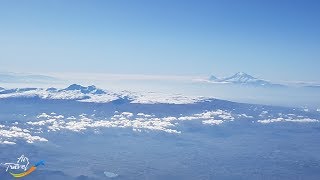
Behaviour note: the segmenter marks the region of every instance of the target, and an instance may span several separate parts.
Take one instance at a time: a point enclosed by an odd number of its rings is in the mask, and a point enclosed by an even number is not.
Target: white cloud
[[[113,115],[107,119],[99,119],[99,117],[85,114],[81,114],[77,116],[72,116],[66,117],[53,112],[54,113],[42,113],[38,115],[35,121],[31,121],[24,123],[20,123],[10,127],[0,125],[0,140],[3,144],[6,140],[6,143],[14,142],[18,139],[22,139],[29,143],[32,143],[38,141],[47,141],[47,139],[37,136],[31,134],[40,134],[44,131],[50,132],[55,131],[65,131],[82,132],[90,129],[99,134],[101,128],[122,128],[131,129],[135,132],[141,132],[158,131],[175,134],[183,133],[179,129],[179,125],[184,121],[199,121],[204,125],[219,125],[223,123],[235,120],[237,118],[245,117],[246,118],[254,118],[245,114],[235,114],[225,110],[218,109],[213,111],[206,111],[186,116],[181,115],[176,117],[172,116],[158,117],[152,114],[126,112],[121,112],[115,111]],[[318,120],[292,114],[277,113],[275,117],[270,117],[257,121],[260,123],[265,124],[279,122],[296,122],[300,123],[319,122]],[[265,116],[269,113],[267,111],[263,111],[260,115]],[[24,125],[28,128],[17,127]]]
[[[68,130],[76,132],[80,132],[88,129],[89,128],[93,129],[100,128],[130,128],[134,131],[138,132],[147,131],[161,131],[169,133],[174,133],[178,134],[182,132],[176,129],[179,124],[178,121],[193,120],[197,120],[202,121],[203,124],[208,125],[216,124],[217,125],[222,123],[226,121],[234,120],[234,117],[229,112],[221,110],[214,111],[208,111],[201,113],[188,116],[175,117],[171,116],[165,117],[156,117],[153,115],[142,113],[134,114],[130,112],[122,112],[120,113],[116,111],[114,115],[109,119],[103,120],[95,119],[91,119],[94,117],[82,114],[77,117],[72,116],[65,118],[61,115],[50,115],[43,113],[38,116],[40,121],[31,122],[27,122],[27,125],[44,127],[49,131],[53,131]]]
[[[28,143],[33,143],[39,141],[46,142],[47,140],[47,139],[37,136],[35,136],[31,135],[29,130],[20,128],[15,126],[9,127],[3,126],[2,124],[0,131],[0,140],[3,142],[1,143],[12,144],[14,143],[11,140],[23,139],[24,140]]]
[[[264,117],[270,112],[266,111],[262,111],[260,115],[258,116],[263,117]]]
[[[73,116],[69,117],[68,116],[67,120],[73,120],[77,119]]]
[[[319,120],[307,118],[302,118],[304,119],[286,119],[286,121],[291,122],[303,122],[301,123],[306,122],[319,122]]]
[[[229,112],[222,110],[218,109],[220,110],[212,111],[207,111],[202,113],[196,114],[194,114],[190,116],[183,116],[178,118],[178,120],[182,120],[183,121],[188,120],[192,120],[205,119],[203,120],[210,119],[214,119],[227,121],[231,121],[235,119],[235,117]]]
[[[148,118],[154,117],[154,115],[146,114],[142,113],[138,113],[137,116],[142,116]]]
[[[175,94],[155,92],[146,92],[142,93],[132,93],[128,94],[129,97],[134,100],[130,103],[149,104],[161,104],[159,103],[168,104],[191,104],[203,101],[204,100],[208,99],[208,98],[196,96],[186,96],[179,94]]]
[[[254,117],[246,114],[241,114],[237,116],[247,118],[252,118]]]
[[[275,119],[270,119],[262,120],[258,120],[259,123],[268,124],[268,123],[279,122],[284,121],[284,119],[282,118],[277,118]]]
[[[37,116],[38,120],[40,118],[49,118],[51,116],[46,114],[47,113],[43,113]]]
[[[307,118],[297,119],[291,118],[293,117],[288,118],[284,118],[280,117],[278,118],[270,119],[262,120],[258,120],[259,123],[265,124],[279,122],[290,122],[305,123],[315,122],[319,122],[319,120]]]
[[[7,141],[8,140],[1,141],[0,139],[0,144],[14,145],[17,144],[15,142]]]
[[[180,133],[179,131],[169,128],[176,126],[169,121],[177,119],[173,117],[157,118],[153,117],[149,118],[149,115],[145,115],[146,117],[141,116],[141,112],[138,117],[134,118],[134,114],[130,112],[123,112],[121,113],[117,113],[112,116],[109,120],[95,120],[88,118],[86,114],[81,114],[77,119],[73,116],[64,119],[58,118],[59,116],[42,116],[47,119],[33,122],[27,122],[28,125],[35,126],[44,126],[50,131],[68,130],[72,131],[77,132],[83,131],[89,128],[131,128],[136,131],[149,130],[163,131],[169,133]]]
[[[212,120],[206,120],[202,121],[203,124],[216,125],[222,124],[224,121],[222,120],[216,120],[210,119]]]

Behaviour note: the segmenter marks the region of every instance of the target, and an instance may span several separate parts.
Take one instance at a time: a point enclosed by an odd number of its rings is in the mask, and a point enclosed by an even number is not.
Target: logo
[[[6,172],[9,172],[13,177],[17,178],[21,178],[26,176],[30,174],[36,170],[40,165],[45,165],[43,160],[40,161],[35,164],[29,168],[28,167],[30,163],[29,160],[29,158],[23,155],[16,159],[18,160],[14,163],[5,163],[1,165],[4,165],[6,168]],[[18,172],[20,171],[22,173],[12,173],[14,172]]]

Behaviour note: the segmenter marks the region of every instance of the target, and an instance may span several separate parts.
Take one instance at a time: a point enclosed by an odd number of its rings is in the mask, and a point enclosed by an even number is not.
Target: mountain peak
[[[247,76],[254,77],[244,72],[238,72],[234,75],[241,76]]]
[[[105,94],[105,92],[103,90],[99,89],[95,86],[94,85],[88,86],[87,87],[76,84],[73,84],[68,87],[62,90],[77,90],[85,94],[90,94],[88,93],[95,94]]]
[[[209,79],[211,81],[215,81],[219,80],[216,76],[212,75],[211,75]]]
[[[76,84],[73,84],[69,86],[65,89],[70,90],[80,90],[86,88],[86,87]]]
[[[234,75],[244,76],[245,75],[249,75],[247,73],[243,72],[238,72]]]
[[[244,72],[238,72],[233,75],[228,77],[222,78],[221,79],[217,78],[214,76],[210,76],[209,80],[215,82],[226,83],[239,84],[246,85],[263,86],[278,86],[280,85],[270,83],[270,82],[260,79],[259,79]]]
[[[223,81],[227,82],[240,83],[247,83],[255,81],[259,81],[258,79],[246,73],[242,72],[239,72],[235,74],[234,75],[223,79]]]

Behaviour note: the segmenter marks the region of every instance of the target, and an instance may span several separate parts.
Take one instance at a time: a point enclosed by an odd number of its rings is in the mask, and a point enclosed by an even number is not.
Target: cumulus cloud
[[[274,118],[274,119],[258,120],[259,123],[265,124],[279,122],[291,122],[306,123],[315,122],[319,122],[319,120],[308,118],[296,119],[290,118],[284,119],[286,118]]]
[[[247,118],[252,118],[254,117],[246,114],[241,114],[237,116]]]
[[[124,112],[120,113],[116,112],[109,120],[94,120],[88,117],[84,114],[81,114],[77,119],[73,116],[63,119],[59,117],[63,117],[58,115],[53,116],[43,113],[37,117],[42,120],[33,122],[30,121],[26,124],[33,126],[41,126],[45,127],[50,131],[68,130],[72,131],[77,132],[83,131],[89,128],[131,128],[136,131],[149,130],[161,131],[169,133],[179,133],[181,132],[174,129],[169,128],[176,126],[169,121],[177,119],[172,117],[157,118],[152,115],[144,114],[139,112],[136,117],[132,112]]]
[[[264,117],[270,112],[266,111],[262,111],[259,116],[262,117]]]
[[[216,120],[210,119],[212,120],[206,120],[202,121],[203,124],[216,125],[222,124],[223,122],[223,120]]]
[[[12,145],[17,144],[15,142],[7,141],[8,140],[1,141],[0,139],[0,144],[5,144]]]
[[[177,130],[180,121],[193,120],[197,120],[201,121],[205,125],[218,125],[226,121],[231,121],[235,119],[230,112],[219,110],[215,111],[205,111],[205,112],[188,116],[172,117],[174,116],[161,117],[157,117],[151,114],[140,113],[134,114],[130,112],[122,112],[120,113],[116,111],[113,116],[107,119],[102,120],[96,119],[91,119],[95,116],[89,116],[85,114],[80,114],[78,117],[72,116],[65,118],[64,116],[55,114],[49,114],[43,113],[37,116],[38,121],[31,121],[27,122],[28,125],[46,128],[48,132],[53,131],[68,130],[76,132],[80,132],[88,129],[89,128],[93,129],[106,128],[130,128],[134,131],[138,132],[147,131],[162,131],[162,132],[179,134],[182,131]]]
[[[32,143],[38,141],[47,141],[47,139],[37,136],[31,134],[40,134],[44,132],[48,133],[58,131],[63,131],[82,132],[88,130],[92,130],[98,133],[100,129],[107,128],[121,128],[130,129],[135,132],[145,132],[156,131],[174,134],[178,134],[183,133],[179,129],[184,121],[198,121],[205,125],[217,126],[223,124],[223,123],[245,118],[250,119],[254,117],[244,114],[239,114],[229,111],[218,109],[219,110],[206,111],[189,115],[181,115],[176,117],[172,116],[158,117],[153,114],[125,112],[121,112],[115,111],[111,117],[102,119],[98,117],[94,116],[94,114],[90,115],[85,114],[75,115],[67,117],[54,112],[50,113],[42,113],[38,115],[34,121],[29,121],[25,123],[20,123],[10,127],[2,125],[0,125],[0,144],[14,144],[16,139],[22,139],[29,143]],[[300,123],[320,122],[318,120],[293,114],[286,114],[280,113],[271,115],[266,110],[256,117],[265,117],[257,122],[264,124],[280,122],[296,122]],[[17,126],[26,126],[25,129]]]
[[[30,130],[20,128],[15,126],[9,127],[2,125],[0,127],[0,144],[16,144],[13,141],[21,139],[21,140],[25,140],[28,143],[33,143],[38,141],[43,142],[49,141],[48,140],[42,137],[38,136],[34,136],[30,134]]]
[[[218,109],[220,110],[212,111],[208,111],[201,113],[198,114],[194,114],[190,116],[183,116],[178,118],[178,120],[183,120],[181,121],[190,120],[196,120],[200,119],[205,120],[211,120],[213,119],[225,121],[233,121],[235,118],[231,113],[223,110]]]

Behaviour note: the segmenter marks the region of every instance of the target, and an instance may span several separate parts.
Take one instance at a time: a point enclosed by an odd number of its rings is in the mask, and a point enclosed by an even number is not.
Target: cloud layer
[[[158,117],[153,114],[124,112],[115,111],[111,117],[105,118],[96,118],[95,114],[87,115],[88,114],[83,114],[71,116],[66,116],[52,112],[53,113],[42,113],[37,115],[34,120],[23,123],[14,122],[10,125],[0,125],[0,144],[4,144],[11,145],[15,144],[20,140],[27,142],[25,143],[43,142],[47,142],[48,138],[40,137],[44,134],[57,132],[61,131],[78,133],[90,130],[97,132],[105,128],[115,128],[130,129],[135,132],[148,132],[155,131],[173,134],[181,134],[183,133],[180,127],[185,121],[198,121],[204,126],[216,126],[237,120],[248,120],[248,122],[257,122],[261,124],[265,124],[285,122],[296,123],[316,123],[320,122],[319,120],[299,115],[278,113],[276,114],[263,110],[257,115],[238,114],[230,111],[218,109],[219,110],[206,111],[189,115],[171,116]]]

